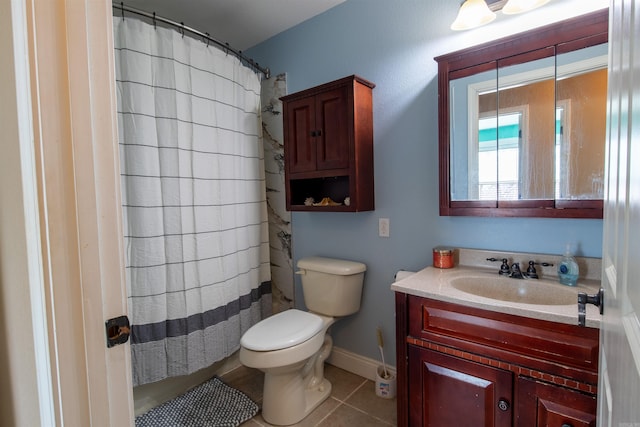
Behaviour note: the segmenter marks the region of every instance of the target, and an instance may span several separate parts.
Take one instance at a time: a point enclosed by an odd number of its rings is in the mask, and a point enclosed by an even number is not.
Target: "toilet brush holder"
[[[387,370],[385,378],[385,371],[383,366],[378,366],[377,369],[375,385],[375,392],[377,396],[382,398],[391,399],[395,398],[396,394],[396,375]]]

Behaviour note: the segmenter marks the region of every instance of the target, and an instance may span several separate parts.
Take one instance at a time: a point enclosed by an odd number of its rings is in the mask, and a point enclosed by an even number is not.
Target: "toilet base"
[[[302,361],[297,364],[265,371],[262,414],[265,421],[277,425],[289,425],[297,423],[303,419],[330,396],[332,385],[324,376],[324,364],[332,349],[333,343],[332,339],[329,335],[325,335],[323,344],[319,351],[307,361]]]
[[[332,386],[330,382],[325,378],[317,385],[306,389],[303,379],[298,375],[281,375],[273,376],[265,373],[265,380],[262,407],[262,416],[264,420],[271,424],[278,425],[288,425],[295,424],[303,419],[329,397],[331,392]]]
[[[331,352],[333,345],[332,337],[326,333],[326,328],[333,323],[333,318],[323,318],[325,325],[325,329],[307,341],[297,346],[278,350],[263,352],[257,352],[241,347],[240,352],[240,361],[247,366],[257,368],[264,372],[264,386],[263,391],[262,414],[263,419],[273,425],[288,425],[295,424],[302,420],[330,396],[332,386],[330,382],[324,378],[324,364]]]

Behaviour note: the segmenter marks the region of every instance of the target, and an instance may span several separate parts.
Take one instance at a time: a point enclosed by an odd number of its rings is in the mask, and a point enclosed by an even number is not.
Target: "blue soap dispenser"
[[[565,285],[572,286],[576,286],[579,273],[579,268],[577,263],[575,259],[572,254],[571,244],[567,244],[565,252],[558,266],[557,272],[560,283]]]

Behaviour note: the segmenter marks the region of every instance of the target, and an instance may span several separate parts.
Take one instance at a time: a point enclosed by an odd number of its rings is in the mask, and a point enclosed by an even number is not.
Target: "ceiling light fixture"
[[[496,18],[496,14],[491,11],[484,0],[466,0],[461,6],[455,21],[451,24],[451,29],[457,31],[471,29],[490,23]],[[538,0],[538,2],[542,1],[545,2],[550,0]]]
[[[551,0],[509,0],[503,8],[502,11],[503,13],[508,15],[522,13],[534,9],[543,5],[549,2]]]

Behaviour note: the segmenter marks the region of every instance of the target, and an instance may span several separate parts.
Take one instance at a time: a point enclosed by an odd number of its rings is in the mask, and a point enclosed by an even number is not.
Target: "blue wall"
[[[344,3],[249,50],[247,54],[262,64],[269,66],[274,74],[286,72],[289,94],[355,73],[375,83],[374,96],[374,142],[376,211],[360,213],[293,213],[292,224],[294,262],[305,256],[320,255],[362,261],[368,266],[361,310],[358,314],[340,320],[333,328],[334,345],[367,357],[378,358],[375,329],[381,325],[385,338],[385,352],[390,363],[395,364],[394,297],[389,288],[397,269],[417,270],[431,264],[431,249],[438,245],[561,254],[567,242],[578,243],[580,255],[601,257],[602,221],[504,218],[441,217],[438,213],[437,67],[433,57],[535,26],[536,10],[525,17],[500,18],[487,27],[455,34],[449,28],[461,3],[457,0],[349,0]],[[573,5],[570,11],[547,8],[544,15],[546,23],[581,11]],[[390,238],[378,238],[378,218],[390,218]],[[296,277],[296,305],[303,306],[299,281]]]

